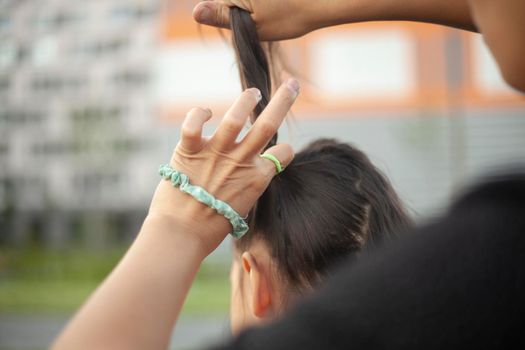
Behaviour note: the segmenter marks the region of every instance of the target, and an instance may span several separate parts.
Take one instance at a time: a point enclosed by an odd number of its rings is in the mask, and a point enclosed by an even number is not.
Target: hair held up
[[[256,240],[261,240],[267,245],[275,263],[288,286],[293,290],[300,292],[307,286],[313,286],[326,275],[328,270],[341,260],[361,253],[385,240],[411,225],[411,221],[387,178],[373,165],[365,154],[351,145],[330,139],[321,139],[313,142],[297,153],[291,164],[280,174],[273,179],[250,213],[248,220],[250,232],[234,243],[238,251],[245,251]],[[251,117],[253,123],[269,102],[272,91],[272,76],[276,76],[272,70],[271,43],[260,44],[255,25],[249,13],[233,6],[230,10],[230,20],[234,46],[243,89],[256,87],[261,91],[262,99]],[[274,145],[278,141],[275,134],[267,147]]]

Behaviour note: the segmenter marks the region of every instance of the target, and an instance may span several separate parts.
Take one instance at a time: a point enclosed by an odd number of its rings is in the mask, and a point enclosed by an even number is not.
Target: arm
[[[229,6],[239,6],[250,12],[257,25],[260,39],[271,41],[295,38],[306,34],[314,30],[326,27],[348,23],[371,21],[412,21],[439,24],[473,31],[477,31],[468,4],[467,0],[327,0],[323,1],[301,0],[213,0],[200,2],[194,9],[194,17],[197,22],[218,27],[229,28]]]
[[[172,329],[199,266],[206,254],[190,229],[180,220],[166,216],[149,215],[146,219],[136,240],[120,263],[96,291],[63,332],[54,345],[53,349],[164,349],[168,347]],[[173,189],[174,200],[179,194]],[[186,198],[177,198],[185,202]]]
[[[476,27],[473,21],[468,4],[467,0],[353,0],[338,0],[334,1],[328,1],[325,3],[332,3],[332,6],[322,5],[322,1],[312,2],[320,8],[315,9],[310,17],[315,18],[315,13],[322,13],[323,9],[321,6],[326,7],[326,17],[317,21],[313,20],[316,28],[349,23],[372,21],[411,21],[438,24],[467,30],[476,31]]]
[[[53,349],[163,349],[168,346],[172,330],[193,280],[202,260],[218,246],[231,229],[230,223],[222,216],[190,196],[173,187],[170,182],[162,180],[153,197],[148,215],[137,238],[122,260],[66,327],[53,345]],[[235,141],[251,112],[260,100],[257,89],[246,90],[230,109],[221,122],[218,129],[209,140],[201,137],[203,124],[212,117],[210,110],[194,109],[188,114],[182,127],[182,135],[171,160],[171,166],[189,177],[192,184],[203,187],[216,197],[228,203],[241,215],[245,215],[268,185],[275,173],[275,164],[258,156],[261,151],[278,129],[298,94],[298,85],[295,80],[289,80],[279,90],[241,142]],[[275,156],[285,167],[293,158],[293,152],[287,144],[279,144],[265,151]]]

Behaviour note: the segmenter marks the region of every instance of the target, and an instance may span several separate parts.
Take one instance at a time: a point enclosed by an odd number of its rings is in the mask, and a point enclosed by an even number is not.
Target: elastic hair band
[[[236,238],[241,238],[250,229],[245,221],[231,206],[224,202],[215,198],[209,193],[201,187],[190,184],[188,176],[172,168],[167,164],[160,166],[159,173],[162,178],[166,180],[171,180],[173,186],[178,187],[181,191],[190,195],[200,202],[210,207],[226,218],[231,223],[233,230],[230,234]]]
[[[269,153],[263,153],[265,154],[261,154],[260,157],[271,161],[274,163],[276,170],[276,174],[280,174],[284,169],[283,169],[281,164],[279,160],[273,155]]]

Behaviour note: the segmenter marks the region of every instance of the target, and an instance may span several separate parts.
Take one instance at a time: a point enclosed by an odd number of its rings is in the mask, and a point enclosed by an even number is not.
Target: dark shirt
[[[506,176],[492,179],[474,188],[455,203],[444,217],[356,261],[348,262],[338,270],[324,288],[289,312],[284,318],[267,326],[248,330],[220,349],[303,349],[442,349],[525,348],[525,172]]]

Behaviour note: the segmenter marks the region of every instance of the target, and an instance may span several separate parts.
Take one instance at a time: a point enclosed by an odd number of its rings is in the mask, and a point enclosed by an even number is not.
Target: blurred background
[[[227,32],[196,26],[190,14],[197,0],[0,0],[0,349],[44,349],[66,321],[117,262],[138,231],[158,179],[158,165],[167,161],[177,142],[180,124],[185,112],[193,106],[211,107],[216,116],[207,128],[208,134],[241,89]],[[304,89],[287,124],[280,132],[280,140],[292,143],[296,149],[317,137],[333,137],[359,145],[390,178],[419,223],[441,213],[464,185],[483,174],[511,164],[525,163],[525,98],[505,86],[491,56],[479,35],[434,26],[409,23],[368,23],[321,30],[296,41],[281,43],[281,49],[295,75],[301,79]],[[202,266],[174,335],[173,349],[194,349],[228,336],[228,324],[230,243],[226,241]]]

